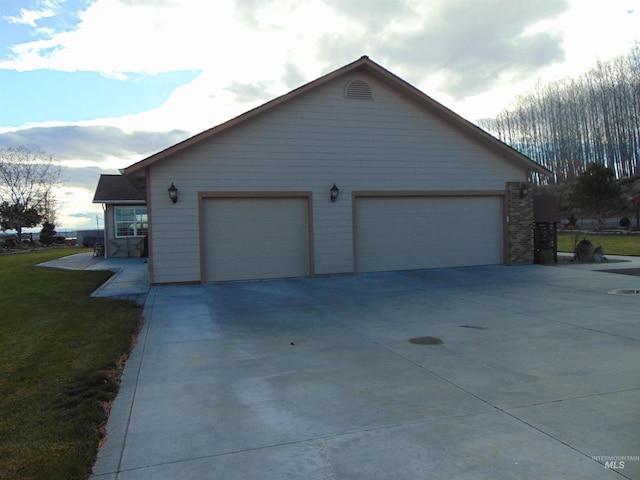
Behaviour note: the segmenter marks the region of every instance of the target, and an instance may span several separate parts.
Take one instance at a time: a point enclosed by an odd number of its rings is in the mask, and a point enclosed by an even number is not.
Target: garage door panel
[[[304,276],[309,275],[309,245],[308,198],[293,197],[295,198],[210,198],[203,201],[204,257],[205,281],[237,280]]]
[[[361,272],[417,269],[457,266],[495,264],[502,263],[502,198],[496,197],[356,197],[356,269]]]

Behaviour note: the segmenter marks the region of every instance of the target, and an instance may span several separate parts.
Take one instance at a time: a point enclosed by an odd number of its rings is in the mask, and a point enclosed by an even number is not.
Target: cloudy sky
[[[472,122],[495,114],[518,95],[532,89],[535,84],[578,75],[592,67],[596,61],[627,53],[640,38],[640,0],[125,0],[0,0],[0,148],[22,145],[54,155],[65,167],[66,184],[56,193],[60,207],[58,229],[95,228],[97,214],[102,228],[101,206],[90,204],[100,173],[112,173],[196,133],[216,125],[366,55]]]

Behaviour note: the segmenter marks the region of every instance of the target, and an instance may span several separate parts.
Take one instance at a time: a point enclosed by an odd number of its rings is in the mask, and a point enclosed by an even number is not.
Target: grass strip
[[[132,302],[100,298],[90,298],[90,294],[110,277],[111,271],[71,271],[35,266],[40,263],[70,254],[82,252],[87,249],[52,249],[0,256],[0,479],[5,480],[68,480],[88,478],[101,440],[108,413],[108,407],[117,393],[122,362],[130,350],[140,325],[141,309]]]
[[[605,255],[640,256],[640,236],[636,235],[602,235],[596,234],[590,235],[586,233],[572,233],[558,232],[558,251],[573,253],[575,243],[580,241],[586,238],[591,241],[594,247],[601,246]]]

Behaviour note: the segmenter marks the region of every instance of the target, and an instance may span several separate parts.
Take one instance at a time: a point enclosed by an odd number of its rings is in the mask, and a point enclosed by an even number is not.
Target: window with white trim
[[[122,206],[120,207],[115,207],[115,229],[116,237],[146,236],[148,232],[148,223],[147,206]]]

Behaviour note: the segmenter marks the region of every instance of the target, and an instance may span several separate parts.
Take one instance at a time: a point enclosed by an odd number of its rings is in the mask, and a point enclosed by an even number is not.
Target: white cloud
[[[196,132],[232,117],[361,56],[367,54],[439,100],[472,119],[496,112],[496,99],[505,100],[540,80],[554,79],[591,67],[596,59],[622,53],[640,29],[640,0],[525,0],[515,3],[509,0],[425,2],[418,0],[388,0],[382,3],[365,0],[216,0],[95,0],[80,16],[76,29],[13,47],[17,58],[0,63],[0,67],[18,69],[90,70],[124,80],[130,72],[156,73],[174,70],[198,69],[203,73],[196,80],[175,90],[162,107],[143,114],[103,120],[106,124],[135,130],[137,121],[156,129],[179,128]],[[239,96],[238,87],[254,92],[252,98]],[[23,14],[24,21],[36,22],[34,14]],[[47,3],[53,11],[54,2]]]
[[[120,0],[97,0],[80,14],[80,22],[75,30],[56,34],[49,38],[24,43],[14,47],[15,59],[3,62],[0,66],[20,70],[47,68],[64,71],[95,71],[107,74],[125,74],[129,72],[143,72],[154,74],[161,72],[194,69],[204,69],[216,71],[220,77],[247,78],[251,75],[265,75],[284,58],[295,52],[299,53],[297,60],[303,61],[303,57],[313,57],[313,40],[331,25],[338,26],[329,15],[331,10],[318,1],[305,3],[283,2],[261,3],[259,8],[250,11],[255,17],[247,18],[248,14],[231,0],[218,0],[214,2],[199,0],[186,0],[178,2],[124,2]]]
[[[94,71],[124,79],[129,72],[155,73],[191,69],[202,70],[212,92],[218,92],[233,82],[279,82],[286,64],[295,65],[307,80],[367,53],[391,68],[411,73],[415,83],[433,85],[429,78],[450,70],[451,77],[438,87],[445,92],[457,86],[459,99],[470,92],[466,89],[488,90],[509,71],[508,80],[519,67],[525,68],[527,76],[562,60],[559,49],[562,45],[573,56],[591,58],[596,51],[608,56],[637,26],[638,14],[625,13],[638,5],[638,0],[526,0],[515,3],[511,0],[425,2],[417,0],[389,0],[382,2],[363,0],[215,0],[95,0],[80,15],[76,29],[14,46],[16,58],[0,63],[0,67],[19,70],[48,69],[67,71]],[[55,2],[47,2],[41,10],[23,11],[21,21],[34,25],[38,17],[54,10]],[[193,82],[192,87],[201,89],[200,82]]]
[[[55,14],[54,8],[58,6],[53,2],[45,1],[43,8],[36,10],[31,10],[22,8],[20,11],[20,16],[7,16],[3,17],[10,23],[17,24],[25,24],[37,28],[37,23],[40,19],[53,17]]]
[[[193,69],[202,72],[192,81],[174,90],[162,106],[141,114],[64,124],[43,123],[0,133],[0,140],[38,145],[74,167],[87,166],[111,169],[123,167],[191,135],[216,125],[356,59],[365,54],[471,121],[495,114],[518,94],[533,87],[538,80],[546,81],[578,74],[593,66],[596,60],[627,52],[640,33],[640,0],[488,0],[481,2],[465,0],[205,0],[94,0],[80,15],[73,30],[42,33],[38,39],[13,46],[13,58],[0,62],[0,68],[17,70],[46,69],[66,71],[93,71],[124,80],[132,73],[155,73]],[[30,10],[24,10],[11,21],[43,29],[44,19],[61,4],[49,0]],[[69,210],[82,193],[68,189],[61,193]],[[76,219],[83,217],[79,212],[100,207],[91,205],[74,213]],[[92,184],[81,195],[92,195]]]
[[[68,229],[86,229],[97,224],[95,218],[97,215],[101,229],[103,225],[103,213],[101,205],[92,203],[94,191],[83,187],[63,187],[53,191],[58,205],[58,211],[56,225]],[[96,175],[96,185],[98,177]]]
[[[16,59],[0,63],[0,67],[18,69],[90,70],[124,80],[130,72],[156,73],[173,70],[198,69],[203,73],[195,80],[175,90],[163,106],[142,114],[94,122],[136,131],[141,122],[149,129],[181,128],[195,133],[228,119],[361,56],[367,54],[436,98],[472,120],[495,112],[496,105],[542,79],[568,75],[579,69],[586,69],[594,63],[594,53],[603,58],[616,54],[640,28],[640,13],[626,13],[640,7],[640,0],[525,0],[516,4],[509,0],[425,2],[417,0],[389,0],[381,3],[362,0],[313,0],[305,2],[294,0],[96,0],[81,14],[77,29],[15,46]],[[238,95],[240,85],[245,92],[253,91],[252,97]]]
[[[163,107],[140,115],[105,120],[106,124],[134,129],[137,121],[157,129],[180,128],[198,131],[229,118],[298,86],[289,83],[295,65],[295,78],[307,82],[326,72],[325,62],[316,59],[316,38],[330,31],[346,31],[349,25],[321,1],[300,2],[289,0],[266,2],[219,0],[212,2],[202,0],[156,1],[95,0],[81,15],[76,29],[14,46],[15,58],[0,63],[0,68],[19,70],[46,69],[65,71],[95,71],[110,77],[125,80],[130,72],[154,73],[192,69],[203,72],[198,79],[175,90]],[[253,98],[242,97],[233,87],[239,85],[253,86]]]
[[[523,78],[516,78],[506,74],[496,83],[496,87],[472,96],[468,96],[458,103],[462,112],[466,112],[470,119],[477,119],[494,115],[504,108],[519,95],[534,89],[538,83],[543,84],[567,78],[575,78],[595,67],[597,60],[604,61],[613,57],[627,54],[636,43],[640,41],[640,0],[612,0],[605,2],[598,0],[570,0],[570,9],[561,15],[545,19],[531,27],[526,33],[551,32],[558,32],[562,34],[560,45],[564,51],[564,60],[539,68]]]
[[[549,28],[564,31],[563,46],[566,52],[566,61],[552,69],[546,69],[541,73],[545,81],[573,76],[577,76],[593,67],[598,59],[603,60],[619,55],[628,53],[634,43],[640,41],[640,0],[609,0],[605,2],[598,0],[571,0],[571,10],[547,23]]]

